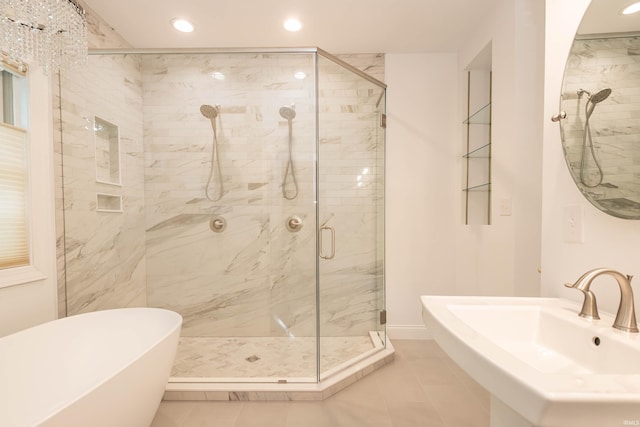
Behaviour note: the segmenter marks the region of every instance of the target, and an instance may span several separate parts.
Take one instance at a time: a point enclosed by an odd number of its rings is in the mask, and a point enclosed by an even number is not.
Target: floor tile
[[[363,427],[489,427],[489,394],[462,370],[432,341],[393,340],[396,351],[395,360],[327,399],[319,402],[289,401],[278,402],[162,402],[151,427]]]

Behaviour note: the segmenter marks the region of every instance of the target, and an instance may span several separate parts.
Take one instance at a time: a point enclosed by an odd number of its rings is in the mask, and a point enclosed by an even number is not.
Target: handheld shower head
[[[290,106],[285,106],[280,108],[279,112],[281,116],[285,119],[290,121],[294,119],[296,115],[296,112],[293,106],[294,105]]]
[[[605,88],[594,94],[591,94],[590,92],[583,89],[578,89],[577,94],[580,98],[583,94],[587,94],[587,99],[593,104],[596,104],[601,102],[608,98],[613,91],[609,88]]]
[[[594,94],[589,96],[589,101],[594,104],[600,103],[601,102],[608,98],[612,92],[613,91],[609,88],[605,88]]]
[[[215,106],[208,105],[204,104],[206,105],[201,105],[200,110],[203,116],[211,120],[213,120],[218,116],[219,112],[219,106]]]

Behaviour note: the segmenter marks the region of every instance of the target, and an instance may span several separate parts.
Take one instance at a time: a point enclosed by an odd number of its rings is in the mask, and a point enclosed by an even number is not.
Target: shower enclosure
[[[286,382],[315,383],[385,348],[384,223],[385,84],[325,52],[314,49],[183,51],[92,51],[87,69],[60,77],[57,115],[60,125],[59,210],[59,309],[62,316],[108,308],[145,305],[175,310],[185,319],[171,382]]]

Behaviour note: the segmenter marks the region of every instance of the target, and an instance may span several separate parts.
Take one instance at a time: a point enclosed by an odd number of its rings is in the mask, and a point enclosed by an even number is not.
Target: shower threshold
[[[392,361],[394,356],[394,349],[388,338],[386,348],[376,331],[368,333],[368,349],[362,351],[362,342],[353,342],[353,347],[361,352],[357,354],[350,354],[348,359],[341,362],[329,356],[320,362],[327,368],[321,374],[319,384],[310,376],[290,376],[279,375],[275,371],[268,377],[253,376],[249,373],[245,372],[243,377],[233,376],[198,377],[186,376],[176,376],[187,371],[188,361],[199,359],[189,354],[188,339],[186,348],[179,349],[175,365],[164,395],[163,400],[224,400],[323,400]],[[250,359],[257,347],[248,346],[243,342],[244,353],[238,353],[236,360],[242,360],[245,367],[253,363]],[[344,345],[350,337],[321,337],[321,345],[331,343]],[[270,349],[278,349],[283,347],[272,343]],[[276,353],[271,356],[277,360],[281,356]],[[261,357],[265,354],[257,351]],[[365,337],[351,337],[361,339]],[[250,357],[244,357],[251,353]]]

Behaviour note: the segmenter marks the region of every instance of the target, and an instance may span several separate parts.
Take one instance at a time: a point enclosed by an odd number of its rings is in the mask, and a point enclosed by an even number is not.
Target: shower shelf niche
[[[108,121],[97,116],[94,116],[94,122],[93,126],[95,147],[95,158],[96,182],[119,186],[121,185],[120,148],[120,134],[118,126]]]

